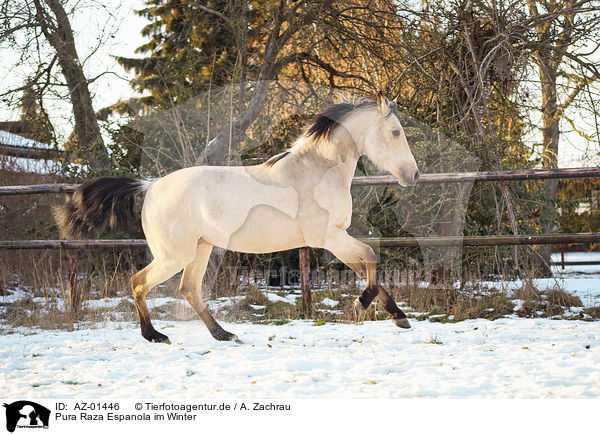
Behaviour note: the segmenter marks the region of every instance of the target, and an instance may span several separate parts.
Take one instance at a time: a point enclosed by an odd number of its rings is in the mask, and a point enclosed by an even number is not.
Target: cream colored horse
[[[136,192],[145,191],[142,213],[142,226],[154,260],[131,278],[132,287],[143,336],[151,342],[168,342],[168,338],[154,329],[151,323],[145,300],[150,289],[183,269],[180,291],[217,340],[238,340],[237,336],[224,330],[214,319],[201,299],[201,285],[213,246],[246,253],[265,253],[303,247],[325,248],[367,280],[367,288],[353,304],[358,317],[377,295],[397,326],[406,328],[410,327],[405,315],[382,287],[377,284],[375,254],[370,247],[347,234],[352,212],[351,183],[359,156],[366,155],[379,166],[396,176],[401,186],[414,185],[420,173],[396,113],[396,105],[378,93],[375,98],[365,99],[357,104],[336,104],[326,109],[288,151],[273,157],[262,165],[243,167],[192,167],[179,170],[153,182],[146,182],[124,178],[103,178],[82,186],[60,216],[61,226],[69,234],[82,233],[106,221],[112,228],[132,211],[132,197]],[[129,201],[125,208],[118,206]]]

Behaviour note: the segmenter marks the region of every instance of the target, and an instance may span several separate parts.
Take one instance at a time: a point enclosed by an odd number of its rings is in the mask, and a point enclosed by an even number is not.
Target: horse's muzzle
[[[408,173],[408,171],[400,171],[399,175],[397,175],[398,181],[400,185],[404,187],[411,186],[415,186],[420,176],[420,172],[417,168],[414,172]]]

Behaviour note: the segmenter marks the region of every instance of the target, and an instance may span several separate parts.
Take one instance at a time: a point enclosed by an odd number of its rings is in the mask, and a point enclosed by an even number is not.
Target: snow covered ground
[[[481,319],[450,323],[411,320],[413,329],[400,331],[389,320],[359,324],[337,323],[318,324],[312,321],[295,321],[282,325],[243,323],[223,323],[224,327],[240,337],[245,344],[215,342],[200,321],[155,321],[155,327],[171,337],[172,345],[154,344],[144,341],[135,322],[104,321],[91,328],[82,326],[74,331],[40,330],[30,328],[6,329],[0,339],[0,383],[5,397],[72,398],[82,399],[146,397],[151,398],[333,398],[413,398],[417,397],[470,398],[600,398],[600,322],[519,318],[515,315],[493,321]],[[539,289],[558,287],[580,296],[586,307],[600,305],[600,266],[576,266],[560,272],[556,279],[535,280]],[[4,304],[24,298],[25,292],[19,290],[0,298]],[[88,307],[112,307],[118,300],[87,301]],[[280,296],[271,293],[269,300],[294,302],[297,295]],[[150,307],[172,302],[171,298],[148,299]],[[597,254],[571,254],[566,260],[589,259]],[[506,288],[518,288],[519,282],[501,283]],[[324,306],[335,307],[337,302],[326,298]],[[213,309],[228,301],[213,301],[210,305]]]
[[[227,329],[238,334],[245,344],[214,342],[200,321],[174,322],[156,322],[158,329],[170,335],[173,345],[154,344],[144,341],[134,323],[108,323],[97,328],[71,332],[26,330],[0,337],[0,383],[5,397],[70,398],[204,398],[237,397],[260,398],[399,398],[430,397],[461,398],[600,398],[600,322],[507,318],[493,321],[479,319],[447,324],[414,321],[412,330],[399,330],[389,321],[367,322],[363,324],[328,324],[317,326],[312,321],[294,321],[286,325],[224,324]]]

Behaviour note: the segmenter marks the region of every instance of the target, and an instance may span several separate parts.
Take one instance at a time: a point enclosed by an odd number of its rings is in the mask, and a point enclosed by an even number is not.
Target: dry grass
[[[4,324],[14,327],[23,326],[47,329],[73,329],[80,323],[91,324],[111,320],[133,320],[138,318],[133,309],[124,309],[126,300],[116,308],[88,307],[88,301],[95,301],[107,298],[130,298],[129,278],[133,272],[135,257],[131,252],[105,252],[65,253],[54,251],[35,251],[8,251],[0,252],[0,295],[6,296],[14,291],[25,292],[24,297],[2,307],[2,319]]]
[[[551,317],[563,315],[568,308],[575,307],[582,307],[583,305],[580,298],[563,290],[557,289],[552,289],[544,291],[532,291],[527,287],[515,293],[515,297],[524,300],[523,304],[516,313],[521,317]]]
[[[461,290],[449,287],[432,286],[425,288],[412,285],[397,288],[392,292],[396,299],[405,301],[408,306],[423,314],[411,316],[421,319],[429,318],[433,321],[445,322],[450,321],[459,321],[474,318],[485,318],[493,320],[513,313],[514,305],[510,300],[506,293],[494,289],[482,291],[477,289]]]
[[[584,310],[583,309],[583,313],[589,316],[593,319],[600,319],[600,307],[591,307]]]
[[[19,252],[0,252],[0,295],[8,294],[7,290],[25,291],[26,297],[14,303],[1,305],[2,329],[22,326],[47,329],[75,329],[84,325],[88,327],[108,321],[138,321],[130,290],[129,277],[148,262],[143,254],[124,251],[81,252],[69,254],[55,251],[23,251]],[[554,316],[565,313],[565,308],[581,306],[580,299],[561,290],[541,292],[532,287],[524,287],[513,295],[494,289],[460,289],[438,285],[425,288],[414,285],[388,287],[395,300],[404,302],[409,317],[441,322],[454,322],[472,318],[496,319],[514,313],[513,297],[525,300],[518,314],[523,317]],[[290,290],[270,288],[269,293],[283,297],[293,303],[267,298],[264,289],[257,287],[255,278],[239,276],[239,258],[233,256],[224,260],[225,267],[219,269],[216,278],[216,285],[205,292],[205,298],[222,304],[221,308],[216,310],[216,317],[228,321],[244,321],[274,323],[284,323],[304,316],[298,287],[294,291],[295,299],[290,297]],[[352,281],[342,286],[336,281],[327,280],[319,289],[312,292],[312,318],[317,326],[326,322],[354,322],[353,301],[361,292]],[[184,320],[196,319],[196,315],[180,296],[178,289],[179,274],[151,291],[151,298],[168,297],[172,300],[150,309],[151,319]],[[364,315],[363,320],[382,320],[390,317],[376,300]],[[590,309],[583,312],[594,318],[600,318],[599,310]],[[72,303],[73,284],[80,297],[80,303]],[[112,299],[112,306],[103,306],[97,302],[106,298]],[[332,307],[327,299],[338,302]]]

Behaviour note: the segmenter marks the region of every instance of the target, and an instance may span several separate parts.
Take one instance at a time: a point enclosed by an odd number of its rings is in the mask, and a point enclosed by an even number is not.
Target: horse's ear
[[[386,115],[388,115],[387,114],[389,110],[386,101],[386,99],[383,94],[381,90],[379,90],[376,95],[376,101],[377,107],[381,114]]]

